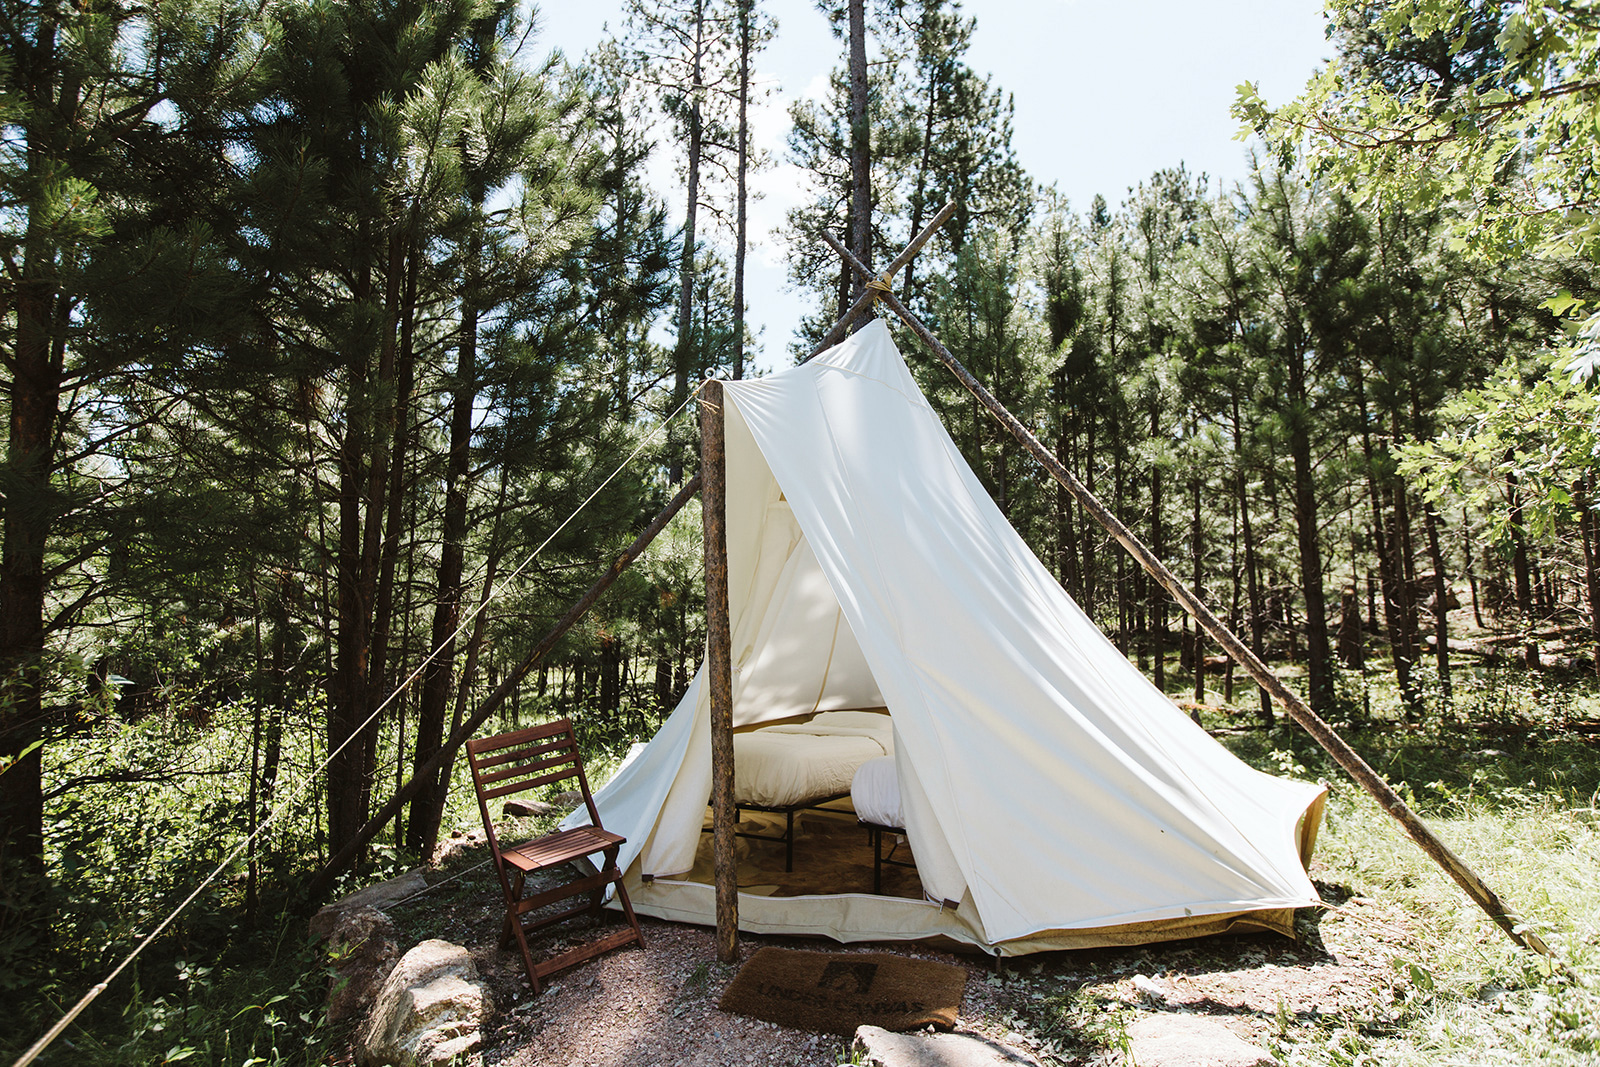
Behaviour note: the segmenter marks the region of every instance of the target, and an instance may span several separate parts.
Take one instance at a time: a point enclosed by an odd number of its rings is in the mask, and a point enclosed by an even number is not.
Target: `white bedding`
[[[886,755],[863,762],[854,775],[850,789],[854,808],[859,820],[885,827],[900,828],[904,826],[895,757]]]
[[[857,768],[865,761],[893,754],[892,724],[887,714],[861,711],[838,711],[818,714],[805,723],[783,724],[734,734],[736,803],[769,807],[784,807],[848,793]]]

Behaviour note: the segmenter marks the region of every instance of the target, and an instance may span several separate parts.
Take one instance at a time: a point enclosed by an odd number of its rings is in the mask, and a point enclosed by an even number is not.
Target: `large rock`
[[[513,798],[505,801],[503,805],[503,814],[507,816],[518,817],[545,816],[565,813],[565,809],[560,809],[556,805],[537,800],[517,799]]]
[[[482,1030],[494,1013],[493,1000],[466,949],[442,940],[427,940],[408,951],[391,972],[378,995],[370,1016],[357,1035],[356,1062],[362,1067],[421,1067],[438,1064],[477,1062],[482,1042]]]
[[[977,1035],[949,1033],[897,1033],[874,1026],[863,1025],[856,1029],[852,1049],[868,1067],[1039,1067],[1038,1061],[1021,1052]]]
[[[361,1017],[373,1003],[381,986],[395,966],[400,955],[395,924],[387,915],[371,906],[339,911],[339,917],[328,936],[329,952],[335,973],[331,979],[326,1007],[327,1021],[334,1024]]]
[[[428,889],[423,868],[417,868],[400,876],[358,891],[319,910],[310,921],[310,933],[315,938],[326,938],[338,924],[342,914],[364,907],[383,909]]]
[[[1259,1067],[1275,1067],[1277,1061],[1265,1051],[1240,1039],[1222,1023],[1200,1015],[1163,1013],[1143,1017],[1128,1027],[1132,1061],[1142,1067]]]

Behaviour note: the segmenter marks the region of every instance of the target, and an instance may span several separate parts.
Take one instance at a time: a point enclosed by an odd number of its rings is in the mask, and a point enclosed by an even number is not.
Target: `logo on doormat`
[[[826,964],[817,984],[818,988],[826,989],[850,995],[863,995],[869,992],[879,964],[870,962],[840,961],[831,961]]]

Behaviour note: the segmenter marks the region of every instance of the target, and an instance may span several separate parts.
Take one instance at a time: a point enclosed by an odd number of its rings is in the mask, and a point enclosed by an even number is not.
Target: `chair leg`
[[[542,987],[527,941],[526,935],[522,928],[520,921],[514,915],[509,917],[511,920],[526,972],[529,978],[533,994],[537,995],[541,992]]]
[[[602,885],[590,892],[590,915],[597,918],[601,915],[604,898],[605,886]],[[619,850],[617,846],[604,850],[600,871],[609,872],[615,868],[616,857]],[[620,876],[617,882],[620,886]]]
[[[618,898],[622,906],[626,918],[633,931],[638,943],[641,948],[645,948],[645,941],[637,918],[632,907],[630,898],[623,884],[622,873],[613,866],[610,871],[614,874],[614,883]]]
[[[507,912],[500,942],[501,949],[505,949],[513,938],[517,943],[533,992],[536,996],[541,990],[541,984],[527,941],[521,918],[515,908],[522,897],[526,873],[519,871],[515,880],[513,892],[507,900]]]
[[[523,891],[525,876],[524,872],[518,871],[511,891],[506,901],[507,907],[507,916],[502,929],[499,946],[502,950],[509,947],[513,939],[513,927],[520,927],[520,922],[515,912],[515,903],[521,899]]]

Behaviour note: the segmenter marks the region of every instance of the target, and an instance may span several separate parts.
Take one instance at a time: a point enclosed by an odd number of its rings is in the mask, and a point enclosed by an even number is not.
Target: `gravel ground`
[[[835,951],[894,951],[962,966],[969,974],[957,1029],[1031,1053],[1045,1063],[1105,1067],[1126,1064],[1126,1027],[1143,1013],[1176,1012],[1205,1014],[1257,1045],[1320,1032],[1342,1019],[1358,1018],[1381,1027],[1407,993],[1402,946],[1417,936],[1403,912],[1323,883],[1324,898],[1338,907],[1300,912],[1296,940],[1265,934],[1216,937],[1131,948],[1049,953],[1010,960],[998,971],[988,956],[951,954],[913,945],[845,945],[805,938],[741,936],[741,959],[765,944]],[[642,918],[648,948],[626,947],[563,972],[537,997],[531,995],[518,953],[496,946],[502,911],[494,876],[470,837],[449,865],[456,873],[434,871],[429,881],[450,883],[394,912],[406,945],[438,936],[468,947],[494,992],[499,1012],[485,1037],[484,1063],[509,1067],[613,1067],[736,1064],[829,1067],[848,1060],[849,1036],[793,1030],[717,1010],[716,1004],[738,967],[715,962],[714,930]],[[594,934],[581,919],[561,935],[580,943]],[[539,941],[545,954],[562,948],[560,940]],[[621,919],[609,911],[602,920],[608,927]]]

